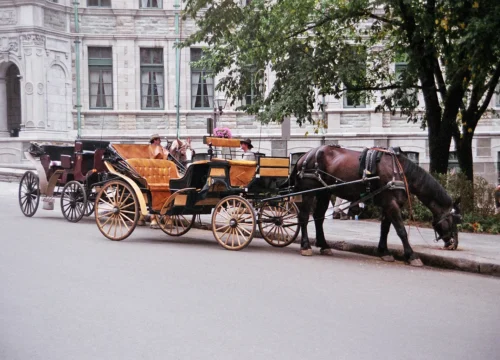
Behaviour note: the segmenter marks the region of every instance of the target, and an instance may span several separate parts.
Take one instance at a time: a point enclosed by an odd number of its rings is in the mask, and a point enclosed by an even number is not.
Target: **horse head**
[[[462,222],[462,217],[460,207],[460,196],[453,204],[450,210],[445,212],[439,219],[435,219],[432,224],[435,231],[439,236],[436,236],[436,241],[441,239],[444,241],[446,249],[455,250],[458,246],[458,229],[457,225]]]
[[[189,141],[181,141],[180,139],[176,139],[173,143],[170,149],[171,154],[180,162],[184,165],[191,162],[195,153],[193,149],[191,147],[191,142]]]

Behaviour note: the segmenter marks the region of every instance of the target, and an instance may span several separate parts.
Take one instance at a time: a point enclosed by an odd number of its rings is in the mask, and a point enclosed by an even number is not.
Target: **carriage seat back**
[[[141,176],[146,179],[149,190],[160,190],[165,191],[170,189],[170,184],[169,186],[170,179],[178,179],[180,176],[176,166],[173,162],[169,160],[136,158],[132,158],[125,161]]]
[[[256,172],[257,166],[257,162],[248,160],[228,160],[230,167],[230,185],[234,187],[243,187],[247,186],[254,177]]]
[[[143,159],[149,159],[150,156],[149,151],[149,144],[112,144],[112,146],[119,155],[124,159],[134,159],[138,158]]]

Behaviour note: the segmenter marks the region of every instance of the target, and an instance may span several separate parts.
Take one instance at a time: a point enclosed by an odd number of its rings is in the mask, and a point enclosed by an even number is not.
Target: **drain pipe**
[[[180,136],[179,132],[180,130],[180,50],[178,46],[180,39],[180,18],[179,14],[180,10],[180,0],[175,0],[174,8],[175,16],[175,31],[176,35],[175,46],[176,68],[176,106],[175,104],[176,110],[176,138],[178,139]]]
[[[81,137],[81,105],[80,82],[80,43],[81,43],[79,35],[79,21],[78,8],[79,2],[76,0],[73,3],[74,7],[74,11],[75,27],[76,38],[74,42],[75,44],[75,49],[76,57],[75,61],[76,83],[76,99],[77,119],[77,138],[80,139]]]

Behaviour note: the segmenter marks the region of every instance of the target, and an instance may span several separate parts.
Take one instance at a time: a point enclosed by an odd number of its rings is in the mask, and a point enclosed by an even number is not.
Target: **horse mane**
[[[404,155],[400,154],[398,158],[402,166],[410,188],[410,192],[414,193],[426,206],[433,200],[442,206],[452,206],[453,201],[444,188],[434,177],[425,170],[416,164]]]

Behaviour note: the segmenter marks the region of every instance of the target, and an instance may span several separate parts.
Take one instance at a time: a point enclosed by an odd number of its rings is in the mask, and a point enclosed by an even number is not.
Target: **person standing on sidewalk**
[[[495,214],[500,214],[500,184],[499,184],[496,189],[494,193],[495,204],[496,208],[495,210]]]

